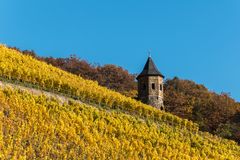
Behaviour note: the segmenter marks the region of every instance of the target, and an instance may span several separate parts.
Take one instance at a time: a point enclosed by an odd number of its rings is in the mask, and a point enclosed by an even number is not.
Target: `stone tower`
[[[164,77],[157,68],[154,63],[151,57],[149,56],[147,61],[144,67],[142,72],[137,76],[138,84],[138,99],[145,103],[155,107],[159,109],[163,109],[164,108],[163,103],[163,81]]]

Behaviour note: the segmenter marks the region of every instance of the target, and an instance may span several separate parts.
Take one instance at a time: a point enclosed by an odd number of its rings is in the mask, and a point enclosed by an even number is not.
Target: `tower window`
[[[160,85],[160,89],[162,92],[163,88],[162,84],[160,84]]]
[[[155,89],[155,83],[152,83],[152,89]]]

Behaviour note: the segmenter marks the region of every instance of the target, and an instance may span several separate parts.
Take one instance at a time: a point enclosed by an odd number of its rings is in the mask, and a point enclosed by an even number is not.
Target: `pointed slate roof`
[[[151,57],[148,57],[148,59],[144,67],[142,72],[137,76],[137,80],[139,77],[146,76],[160,76],[164,78],[164,77],[159,70],[158,70]]]

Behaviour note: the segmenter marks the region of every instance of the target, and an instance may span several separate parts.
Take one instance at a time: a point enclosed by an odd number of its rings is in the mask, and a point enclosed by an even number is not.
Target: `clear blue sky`
[[[203,84],[211,90],[220,93],[221,91],[230,92],[232,97],[240,101],[240,0],[130,0],[113,1],[99,0],[43,0],[39,1],[29,0],[0,0],[0,42],[11,46],[15,46],[21,49],[32,49],[42,56],[66,57],[73,53],[86,60],[93,63],[106,64],[115,64],[123,67],[132,73],[136,73],[140,72],[147,58],[147,50],[151,48],[153,59],[163,74],[168,78],[176,76]]]

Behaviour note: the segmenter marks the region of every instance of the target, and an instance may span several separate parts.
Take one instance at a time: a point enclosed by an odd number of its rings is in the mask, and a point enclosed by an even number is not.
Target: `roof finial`
[[[151,49],[148,49],[147,53],[148,51],[148,57],[151,57]]]

